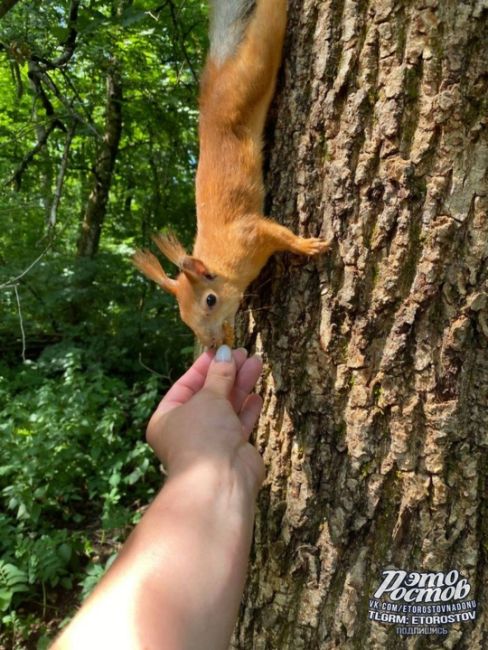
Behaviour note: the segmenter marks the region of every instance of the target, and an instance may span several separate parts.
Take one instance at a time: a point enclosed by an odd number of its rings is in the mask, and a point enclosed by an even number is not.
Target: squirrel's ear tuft
[[[202,261],[187,254],[185,250],[173,233],[169,232],[167,235],[157,234],[152,236],[153,240],[163,254],[172,262],[179,267],[189,280],[196,281],[210,280],[214,277]]]
[[[180,268],[182,268],[184,261],[187,256],[186,252],[174,233],[169,232],[165,235],[161,234],[152,235],[152,239],[163,254],[173,263]]]
[[[147,277],[155,282],[162,288],[169,293],[176,295],[177,291],[177,282],[167,276],[160,263],[156,257],[150,252],[146,250],[137,250],[133,256],[132,259],[133,264]]]
[[[187,276],[189,280],[197,281],[199,282],[212,280],[216,277],[210,272],[208,268],[201,260],[191,256],[186,256],[181,267],[182,272]]]

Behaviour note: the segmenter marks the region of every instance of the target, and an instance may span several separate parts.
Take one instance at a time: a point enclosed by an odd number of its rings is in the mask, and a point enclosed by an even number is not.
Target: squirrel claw
[[[331,242],[320,238],[303,238],[300,243],[301,253],[310,256],[314,256],[325,252],[329,250]]]

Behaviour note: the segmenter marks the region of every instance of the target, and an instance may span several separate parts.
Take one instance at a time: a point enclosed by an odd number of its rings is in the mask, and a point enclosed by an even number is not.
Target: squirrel
[[[270,256],[279,250],[310,256],[326,251],[330,243],[320,238],[303,238],[263,215],[264,191],[262,168],[262,138],[267,113],[274,91],[281,58],[287,18],[287,0],[212,0],[211,5],[210,32],[210,48],[200,83],[199,143],[200,149],[196,180],[197,233],[192,255],[188,254],[173,234],[153,236],[153,240],[163,254],[181,270],[175,280],[167,276],[157,258],[148,250],[137,250],[132,261],[140,271],[177,299],[182,320],[192,329],[203,345],[212,348],[225,343],[232,346],[234,341],[234,319],[247,286],[257,277]]]

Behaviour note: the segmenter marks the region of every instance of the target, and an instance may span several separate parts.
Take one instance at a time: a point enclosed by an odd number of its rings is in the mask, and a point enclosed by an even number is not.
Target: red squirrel
[[[174,235],[155,234],[153,240],[164,255],[181,270],[175,280],[168,277],[155,256],[145,249],[136,252],[132,260],[138,269],[177,299],[182,320],[191,328],[204,346],[215,347],[225,343],[232,346],[234,337],[234,319],[246,288],[258,275],[270,256],[279,250],[310,256],[327,250],[330,244],[321,238],[303,238],[263,215],[262,137],[266,116],[274,91],[281,56],[287,17],[287,0],[214,0],[211,4],[210,49],[201,80],[199,134],[200,151],[196,179],[197,233],[192,255],[188,255]]]

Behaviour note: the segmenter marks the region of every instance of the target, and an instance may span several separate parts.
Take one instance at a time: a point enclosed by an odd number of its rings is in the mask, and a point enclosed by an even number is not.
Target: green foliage
[[[197,78],[206,43],[206,4],[197,0],[163,3],[146,0],[114,0],[80,4],[75,49],[62,66],[46,66],[41,83],[53,114],[32,81],[32,70],[65,54],[70,32],[70,1],[22,0],[0,22],[0,340],[0,648],[47,647],[58,624],[94,586],[113,559],[121,541],[161,483],[158,464],[142,438],[146,423],[161,394],[187,365],[192,353],[192,335],[180,320],[175,301],[136,273],[129,260],[135,247],[148,244],[152,232],[171,226],[189,246],[194,230],[194,175],[197,157]],[[81,220],[95,181],[92,171],[103,139],[105,125],[107,72],[114,58],[120,65],[123,89],[122,134],[109,193],[99,252],[92,260],[76,256]],[[47,226],[61,173],[63,182],[55,225]],[[75,129],[64,172],[62,164],[69,129]],[[44,144],[36,148],[54,119],[57,123]]]
[[[106,73],[111,60],[116,57],[121,66],[124,97],[123,108],[123,133],[106,224],[107,234],[146,240],[153,229],[175,222],[187,236],[192,232],[194,215],[192,181],[197,155],[195,134],[197,114],[195,78],[186,61],[192,61],[197,70],[202,60],[205,25],[201,2],[192,1],[180,4],[175,15],[169,2],[158,14],[152,14],[148,2],[135,2],[117,16],[117,2],[98,2],[97,9],[81,6],[76,51],[68,65],[48,72],[54,92],[46,84],[46,92],[57,115],[65,126],[76,125],[58,218],[59,223],[64,229],[63,244],[72,245],[78,230],[78,217],[89,192],[89,174],[104,127],[105,111]],[[22,176],[20,194],[13,185],[3,186],[36,142],[38,131],[47,125],[46,112],[28,79],[29,57],[51,61],[63,51],[69,2],[47,3],[25,1],[20,4],[0,22],[0,42],[6,47],[0,61],[0,136],[2,143],[0,158],[0,208],[19,237],[0,234],[0,245],[16,241],[16,254],[33,245],[43,236],[45,218],[51,204],[66,135],[57,128],[49,138],[48,145],[37,154]]]
[[[148,502],[161,483],[158,465],[142,437],[146,422],[165,385],[157,375],[129,384],[120,377],[106,371],[93,349],[86,349],[65,342],[46,348],[37,361],[12,369],[4,365],[0,371],[0,402],[2,406],[0,464],[0,554],[1,561],[0,606],[4,613],[18,606],[50,599],[53,591],[70,590],[80,582],[83,595],[90,590],[101,575],[105,563],[93,538],[93,529],[109,539],[112,546],[138,517],[137,506]]]
[[[124,526],[132,521],[129,506],[137,497],[146,502],[159,482],[156,466],[149,450],[140,438],[147,418],[159,392],[157,377],[129,387],[120,379],[106,374],[99,362],[81,349],[62,344],[49,348],[36,363],[30,363],[14,373],[5,367],[0,378],[0,399],[4,405],[0,430],[2,441],[0,456],[0,492],[4,513],[0,522],[0,551],[3,559],[15,565],[27,578],[30,585],[71,588],[73,572],[86,562],[85,546],[87,528],[97,521],[107,530]]]
[[[5,612],[10,608],[12,600],[15,594],[28,591],[28,583],[27,574],[14,565],[0,560],[0,612]]]
[[[114,561],[116,558],[116,553],[110,556],[105,564],[95,563],[89,566],[87,570],[84,578],[80,585],[82,587],[81,596],[84,600],[91,592]]]

